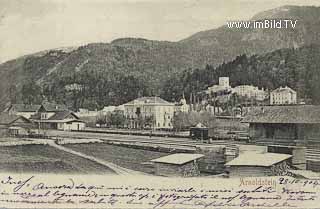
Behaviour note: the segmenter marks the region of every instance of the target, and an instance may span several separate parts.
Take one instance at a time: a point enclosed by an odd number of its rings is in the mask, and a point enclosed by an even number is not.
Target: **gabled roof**
[[[291,106],[262,106],[254,108],[244,118],[241,122],[250,123],[278,123],[301,124],[320,124],[320,106],[312,105],[293,105]]]
[[[181,165],[197,159],[198,159],[205,156],[201,154],[192,154],[176,153],[178,154],[174,154],[162,157],[157,159],[151,160],[151,162],[160,163],[170,164]]]
[[[175,105],[172,103],[168,102],[163,99],[159,97],[141,97],[124,104],[125,105],[131,105],[140,104],[157,105]]]
[[[51,112],[56,112],[65,111],[69,109],[64,105],[60,104],[58,104],[50,103],[46,102],[45,104],[44,102],[41,106],[41,107],[44,111]]]
[[[45,120],[42,121],[61,121],[69,118],[66,118],[71,115],[72,115],[74,119],[79,120],[79,117],[74,113],[72,111],[66,110],[67,111],[54,112],[56,113],[49,118]],[[39,113],[30,117],[32,118],[30,119],[36,120],[40,120],[41,118],[41,113]]]
[[[226,162],[226,166],[251,166],[268,167],[288,159],[292,157],[292,155],[285,154],[271,153],[262,153],[250,152],[246,152],[242,154],[241,154],[236,158],[227,163]]]
[[[10,115],[7,113],[0,113],[0,124],[5,125],[9,125],[20,119],[24,120],[26,123],[30,123],[32,122],[28,119],[22,116],[14,115]]]
[[[14,110],[16,112],[36,112],[40,109],[41,105],[37,105],[21,104],[13,104],[11,105],[7,108],[6,108],[5,112],[7,112],[11,110]]]
[[[51,120],[63,120],[67,118],[68,116],[72,115],[75,119],[79,119],[80,118],[73,113],[74,112],[68,111],[61,111],[63,112],[58,112],[48,119]]]
[[[296,93],[294,90],[289,87],[285,86],[287,87],[280,87],[272,91],[271,93],[276,93],[285,92]]]

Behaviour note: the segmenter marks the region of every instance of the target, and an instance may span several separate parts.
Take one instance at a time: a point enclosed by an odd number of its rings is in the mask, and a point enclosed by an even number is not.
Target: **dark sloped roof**
[[[42,107],[46,110],[45,111],[51,112],[64,111],[65,111],[69,109],[64,105],[60,104],[48,103],[44,103],[43,105],[42,103]]]
[[[56,114],[54,114],[51,118],[50,116],[49,120],[62,120],[69,116],[70,115],[72,115],[74,118],[79,119],[73,112],[69,111],[63,111],[61,112],[56,112]]]
[[[175,105],[172,103],[170,103],[159,97],[141,97],[139,98],[138,98],[125,104],[126,105],[132,105],[137,103],[152,104],[156,104],[171,105]]]
[[[79,117],[71,111],[67,110],[63,111],[59,111],[55,112],[55,114],[49,118],[45,120],[62,120],[66,119],[69,115],[72,115],[75,119],[79,119]],[[36,120],[40,120],[41,118],[41,113],[39,113],[34,115],[29,119]]]
[[[5,110],[8,111],[12,109],[17,112],[37,112],[41,106],[42,105],[37,105],[21,104],[13,104],[11,105]]]
[[[303,124],[316,124],[320,123],[320,106],[310,105],[296,105],[294,106],[265,106],[257,107],[250,111],[246,117],[241,121],[248,123],[280,123]]]
[[[14,115],[10,115],[7,113],[0,113],[0,124],[7,125],[8,125],[15,122],[17,120],[21,118],[22,119],[28,123],[30,122],[31,124],[31,121],[26,118],[22,116]]]

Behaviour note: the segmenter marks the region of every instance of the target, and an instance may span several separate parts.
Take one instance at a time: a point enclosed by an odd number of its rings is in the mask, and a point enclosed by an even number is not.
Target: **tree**
[[[97,117],[96,120],[96,124],[99,124],[101,127],[101,125],[105,125],[107,122],[106,116],[100,113]]]
[[[183,112],[177,112],[173,117],[173,122],[172,120],[174,130],[179,132],[180,131],[185,128],[190,126],[188,119],[188,114]]]
[[[109,125],[117,127],[117,128],[124,127],[125,123],[125,118],[124,114],[120,111],[115,111],[109,114],[107,114],[107,121]]]
[[[22,96],[23,103],[26,104],[41,104],[43,98],[41,92],[41,87],[38,85],[33,81],[30,80],[23,84],[21,92]]]

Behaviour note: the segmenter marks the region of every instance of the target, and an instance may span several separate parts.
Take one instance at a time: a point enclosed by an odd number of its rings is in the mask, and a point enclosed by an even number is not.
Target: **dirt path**
[[[107,167],[111,169],[116,173],[120,175],[147,175],[147,174],[137,171],[132,170],[125,168],[124,168],[113,163],[104,161],[95,157],[85,154],[81,152],[75,151],[73,150],[57,144],[52,140],[42,139],[35,139],[38,143],[45,144],[46,144],[55,148],[62,151],[67,152],[74,155],[84,158],[102,165]]]

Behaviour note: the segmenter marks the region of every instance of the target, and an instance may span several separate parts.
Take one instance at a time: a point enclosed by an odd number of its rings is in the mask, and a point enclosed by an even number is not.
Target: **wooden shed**
[[[189,177],[198,176],[201,174],[200,173],[197,160],[205,156],[201,154],[194,154],[176,153],[178,154],[174,154],[155,159],[150,161],[154,163],[155,173],[156,175],[174,177]]]
[[[192,139],[199,140],[208,140],[209,132],[209,128],[200,123],[198,123],[195,127],[191,127],[190,130],[190,136]]]
[[[229,177],[253,177],[270,176],[274,176],[285,175],[291,167],[291,155],[284,154],[270,153],[265,153],[248,152],[241,154],[236,158],[226,164],[226,166],[229,172]]]
[[[320,105],[293,105],[291,106],[264,106],[254,108],[243,120],[244,123],[249,123],[249,130],[250,140],[261,145],[269,146],[270,151],[286,154],[292,154],[293,156],[295,166],[304,169],[311,170],[316,172],[320,171]]]

